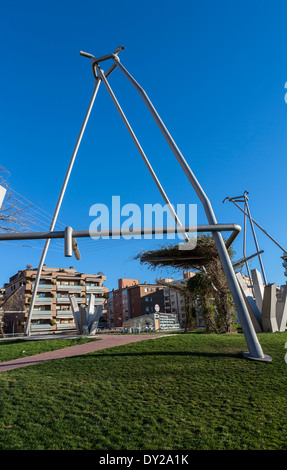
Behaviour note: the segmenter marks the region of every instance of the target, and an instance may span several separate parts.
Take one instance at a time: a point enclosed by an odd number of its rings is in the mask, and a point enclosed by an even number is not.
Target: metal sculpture
[[[248,275],[249,283],[248,287],[240,272],[236,274],[247,304],[254,327],[257,332],[270,332],[285,331],[287,319],[287,285],[281,286],[278,293],[276,284],[267,282],[267,278],[265,272],[261,255],[264,251],[260,250],[255,231],[255,225],[274,243],[283,251],[283,266],[286,267],[287,255],[286,250],[257,222],[252,218],[248,202],[248,191],[244,191],[243,195],[224,199],[223,202],[228,200],[234,204],[244,215],[243,258],[233,265],[237,266],[245,264]],[[246,236],[247,218],[249,221],[257,253],[246,257]],[[248,263],[249,260],[258,256],[261,269],[261,273],[256,269],[250,270]],[[239,203],[244,203],[244,208],[240,207]]]
[[[107,80],[108,76],[116,69],[120,70],[139,93],[164,137],[202,204],[207,218],[208,224],[205,231],[211,231],[216,245],[217,249],[237,311],[247,344],[248,352],[244,353],[245,357],[259,361],[270,362],[272,358],[264,354],[256,334],[230,259],[228,253],[227,248],[221,233],[221,228],[216,219],[211,203],[170,134],[146,93],[127,70],[120,62],[117,54],[125,48],[121,45],[111,54],[97,58],[92,54],[81,51],[81,55],[92,60],[92,69],[95,80],[94,90],[73,152],[55,210],[50,229],[50,234],[54,234],[54,228],[69,179],[79,146],[101,82],[105,85],[145,163],[154,181],[170,210],[178,229],[178,233],[184,233],[185,241],[189,241],[188,235],[177,216],[174,212],[167,196],[163,189],[133,131],[116,98]],[[29,336],[30,330],[31,318],[37,291],[43,266],[49,245],[51,236],[46,235],[46,239],[37,274],[26,326],[25,334]],[[113,63],[106,73],[101,69],[100,64],[109,60]]]

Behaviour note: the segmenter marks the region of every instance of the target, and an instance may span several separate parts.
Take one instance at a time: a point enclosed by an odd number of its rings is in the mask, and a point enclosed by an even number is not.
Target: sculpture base
[[[252,356],[251,356],[249,352],[244,352],[243,355],[245,358],[256,361],[263,362],[272,362],[272,357],[267,355],[264,355],[264,357],[260,358]]]

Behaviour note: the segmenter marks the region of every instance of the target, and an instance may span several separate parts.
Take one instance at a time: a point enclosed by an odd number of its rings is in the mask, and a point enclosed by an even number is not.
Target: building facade
[[[175,280],[172,278],[163,278],[165,279],[160,278],[156,279],[156,283],[160,285],[162,281],[164,284],[164,308],[166,313],[175,314],[178,316],[179,322],[183,327],[185,323],[186,307],[186,301],[184,296],[180,290],[174,290],[166,285],[167,284],[171,283],[176,286],[176,285],[180,286],[182,284],[187,282],[189,278],[190,278],[196,274],[188,271],[183,271],[183,275],[182,279]]]
[[[130,319],[155,312],[155,305],[159,305],[161,311],[164,311],[164,302],[163,287],[155,284],[141,284],[138,279],[118,279],[118,289],[114,289],[108,293],[108,300],[107,305],[109,328],[115,328],[122,327],[123,322],[130,320]]]
[[[186,315],[186,301],[185,297],[180,288],[180,286],[185,284],[188,280],[196,274],[196,273],[188,271],[183,271],[183,276],[181,279],[165,278],[164,279],[160,278],[156,279],[157,284],[164,286],[164,304],[165,312],[171,314],[177,315],[180,324],[183,329],[185,325]],[[197,305],[195,305],[197,317],[196,322],[196,326],[199,328],[204,327],[204,323],[201,315]],[[173,285],[174,289],[171,287],[166,286],[171,283]]]
[[[99,326],[104,326],[106,317],[105,302],[105,295],[108,290],[103,284],[107,277],[102,274],[89,274],[79,273],[72,267],[63,269],[59,268],[47,267],[44,265],[41,276],[31,320],[31,334],[36,333],[60,332],[72,330],[76,329],[70,303],[70,296],[74,295],[79,304],[87,305],[91,294],[95,295],[95,305],[104,305],[103,314]],[[24,331],[25,325],[29,310],[34,287],[37,269],[26,269],[20,271],[10,278],[9,283],[4,284],[5,293],[4,300],[1,307],[3,319],[6,318],[6,323],[9,324],[9,317],[17,312],[24,312],[24,322],[22,316],[20,324],[17,324],[17,332]]]

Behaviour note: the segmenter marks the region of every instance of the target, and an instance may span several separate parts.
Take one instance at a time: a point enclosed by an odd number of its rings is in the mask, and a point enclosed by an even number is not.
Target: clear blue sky
[[[104,2],[88,1],[24,1],[0,2],[1,88],[0,164],[10,171],[9,186],[49,214],[53,213],[69,160],[92,92],[94,83],[90,60],[80,57],[79,51],[84,50],[99,56],[112,52],[119,44],[126,47],[120,56],[122,62],[145,89],[182,152],[212,202],[218,222],[243,224],[242,214],[229,202],[222,204],[223,199],[249,191],[251,214],[282,246],[287,246],[286,190],[287,106],[284,99],[287,76],[287,5],[285,1],[158,1],[137,2],[128,0]],[[59,217],[60,222],[76,229],[87,229],[90,224],[89,207],[96,203],[111,204],[111,195],[120,195],[122,203],[162,203],[161,197],[103,85],[102,84],[79,152]],[[199,203],[197,198],[140,98],[117,69],[110,77],[110,82],[165,190],[173,203]],[[75,266],[79,271],[94,273],[102,270],[107,276],[107,287],[114,288],[119,277],[130,277],[153,283],[156,276],[166,276],[164,271],[152,272],[132,259],[140,250],[161,245],[158,241],[139,240],[128,242],[79,242],[82,260],[66,259],[53,242],[45,264],[49,266]],[[38,266],[42,243],[22,242],[32,248],[1,244],[0,286],[27,263]],[[257,232],[268,282],[285,283],[280,250],[261,233]],[[234,246],[237,258],[242,258],[242,234]],[[206,224],[205,214],[199,206],[197,223]],[[256,252],[249,232],[247,254]],[[259,267],[254,260],[250,267]]]

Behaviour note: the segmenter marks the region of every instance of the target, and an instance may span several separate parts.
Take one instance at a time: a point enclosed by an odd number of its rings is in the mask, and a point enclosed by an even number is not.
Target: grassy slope
[[[171,336],[110,349],[83,356],[53,361],[0,374],[0,450],[9,449],[49,450],[90,449],[109,450],[113,449],[174,450],[213,449],[286,449],[287,413],[286,391],[287,365],[284,360],[287,333],[258,335],[264,351],[273,357],[272,364],[250,361],[242,358],[242,351],[247,350],[243,335],[214,335],[194,334]]]

